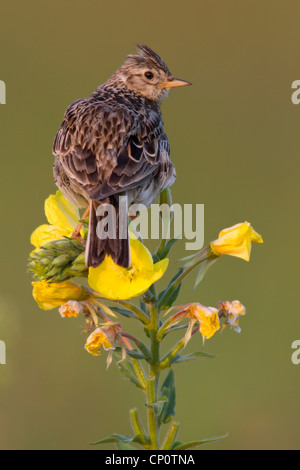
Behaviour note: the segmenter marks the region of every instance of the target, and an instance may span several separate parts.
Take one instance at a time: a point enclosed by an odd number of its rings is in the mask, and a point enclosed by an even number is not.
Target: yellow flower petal
[[[163,276],[167,269],[169,264],[169,259],[166,258],[154,264],[154,269],[153,282],[157,282]]]
[[[62,305],[70,300],[83,300],[85,297],[85,290],[81,287],[74,283],[66,281],[59,283],[50,283],[44,280],[39,282],[33,282],[33,296],[36,301],[41,309],[46,310],[50,310]]]
[[[52,225],[60,227],[62,229],[66,230],[70,233],[72,233],[76,227],[78,223],[80,216],[78,209],[66,199],[63,195],[61,191],[57,191],[55,195],[50,195],[45,202],[45,212],[48,222]]]
[[[103,263],[96,268],[90,268],[88,281],[90,286],[104,297],[113,300],[129,299],[140,295],[147,291],[150,286],[161,278],[165,272],[168,266],[168,260],[165,259],[155,264],[153,262],[151,254],[143,244],[137,239],[130,239],[131,253],[131,264],[130,268],[123,268],[115,264],[110,257],[106,257]]]
[[[132,239],[130,239],[131,255],[131,264],[138,270],[148,271],[152,272],[153,270],[153,261],[152,256],[149,250],[136,238]]]
[[[202,334],[203,338],[210,339],[220,328],[220,324],[218,312],[216,308],[211,307],[207,307],[199,303],[192,303],[184,306],[174,307],[179,311],[168,319],[168,328],[179,323],[184,319],[189,318],[189,325],[187,329],[185,337],[186,343],[190,340],[193,328],[195,323],[198,322],[199,326],[199,332]]]
[[[95,356],[100,356],[101,352],[101,346],[102,346],[106,349],[110,349],[114,346],[109,342],[107,337],[103,330],[101,328],[97,328],[89,337],[86,342],[85,347],[86,350],[91,354]]]
[[[263,243],[262,237],[253,229],[249,222],[244,222],[223,230],[219,234],[219,238],[210,244],[212,251],[217,255],[221,255],[225,254],[241,258],[247,261],[250,259],[251,247],[251,242],[259,243]]]
[[[45,224],[40,226],[32,233],[31,238],[30,240],[32,245],[33,245],[37,248],[40,248],[47,243],[54,240],[57,240],[69,235],[68,231],[57,226],[49,225]]]
[[[200,304],[194,304],[190,310],[190,315],[198,320],[199,324],[199,330],[203,337],[207,339],[211,338],[220,328],[219,318],[217,309],[210,307],[206,307]]]

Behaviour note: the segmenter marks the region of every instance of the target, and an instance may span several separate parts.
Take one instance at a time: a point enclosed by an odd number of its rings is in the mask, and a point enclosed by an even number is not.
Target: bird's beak
[[[168,77],[167,81],[161,82],[158,84],[163,88],[172,88],[177,87],[193,85],[190,82],[172,77]]]

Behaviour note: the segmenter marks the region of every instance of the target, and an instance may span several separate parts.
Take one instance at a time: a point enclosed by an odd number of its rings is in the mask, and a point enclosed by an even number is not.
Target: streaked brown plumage
[[[54,168],[54,179],[66,198],[80,207],[87,207],[90,203],[90,217],[89,232],[86,250],[86,260],[87,266],[97,267],[107,255],[111,255],[114,261],[121,266],[128,267],[130,263],[129,239],[119,240],[119,207],[118,196],[127,196],[128,205],[139,203],[149,206],[163,189],[173,184],[176,177],[175,169],[171,161],[168,139],[164,131],[160,107],[161,100],[167,95],[170,88],[190,84],[182,80],[174,79],[166,65],[158,55],[145,45],[138,45],[139,56],[128,56],[126,62],[103,84],[88,98],[77,100],[68,107],[63,121],[54,141],[53,152],[56,157]],[[97,237],[96,230],[99,219],[96,213],[98,206],[104,203],[114,204],[117,215],[117,236],[115,240],[110,239],[102,240]]]

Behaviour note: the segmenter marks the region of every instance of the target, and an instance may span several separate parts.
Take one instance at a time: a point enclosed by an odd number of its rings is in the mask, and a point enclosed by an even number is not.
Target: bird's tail
[[[110,255],[115,263],[123,267],[130,267],[130,250],[128,230],[128,210],[127,203],[120,208],[119,198],[114,195],[100,202],[91,199],[90,206],[89,230],[86,251],[86,265],[89,267],[96,267],[102,263],[106,255]],[[123,200],[128,201],[124,196]]]

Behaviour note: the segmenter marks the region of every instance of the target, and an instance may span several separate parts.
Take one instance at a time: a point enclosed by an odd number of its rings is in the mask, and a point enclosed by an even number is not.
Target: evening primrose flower
[[[44,280],[42,281],[32,283],[33,287],[33,296],[36,301],[41,309],[46,310],[50,310],[60,306],[70,300],[74,300],[78,301],[86,299],[88,295],[84,288],[74,283],[66,281],[59,283],[50,283]]]
[[[84,311],[84,307],[82,303],[74,300],[71,300],[67,302],[60,306],[59,311],[60,315],[64,318],[70,318],[72,317],[77,318],[78,315],[83,313]]]
[[[35,246],[38,249],[47,243],[51,241],[60,239],[66,236],[70,237],[77,226],[79,222],[80,216],[78,209],[63,196],[62,192],[58,190],[55,195],[50,195],[45,202],[45,214],[49,224],[44,224],[38,227],[31,235],[31,244]]]
[[[231,326],[232,329],[238,333],[240,333],[241,329],[239,326],[239,317],[246,315],[246,310],[239,300],[235,300],[231,302],[227,301],[223,302],[218,302],[219,308],[219,316],[225,318],[225,322],[223,325],[224,328],[227,324]]]
[[[216,240],[210,243],[210,247],[215,255],[221,255],[225,254],[241,258],[247,261],[250,259],[251,247],[251,242],[259,243],[263,243],[261,235],[254,231],[252,227],[249,222],[244,222],[223,230],[219,234],[219,238]]]
[[[131,259],[131,266],[128,268],[121,267],[114,263],[111,257],[107,256],[101,265],[96,268],[90,268],[88,280],[90,287],[101,294],[105,298],[113,300],[126,300],[140,295],[147,291],[149,287],[163,276],[168,266],[169,259],[164,259],[154,264],[151,254],[148,250],[137,238],[130,237]]]
[[[107,363],[107,369],[111,363],[113,350],[114,350],[117,343],[122,347],[122,360],[124,360],[126,356],[126,352],[125,345],[120,334],[121,328],[120,323],[112,322],[108,322],[102,326],[97,328],[88,338],[85,345],[85,349],[91,354],[95,356],[101,356],[101,347],[108,352]]]
[[[202,304],[198,303],[192,303],[184,306],[174,307],[181,310],[169,318],[167,322],[168,328],[178,323],[184,319],[189,319],[189,324],[185,336],[185,345],[190,340],[194,326],[197,322],[199,325],[199,331],[203,338],[203,340],[211,338],[220,328],[220,324],[219,320],[218,311],[216,308],[203,306]]]

